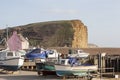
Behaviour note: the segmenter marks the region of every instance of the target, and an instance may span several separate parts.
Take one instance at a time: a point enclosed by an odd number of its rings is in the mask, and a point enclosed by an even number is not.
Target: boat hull
[[[73,67],[65,65],[55,65],[56,73],[58,76],[68,76],[72,75],[79,76],[87,76],[88,74],[88,72],[97,71],[97,66],[96,65],[94,66],[73,66]]]
[[[85,71],[68,71],[70,70],[66,71],[68,70],[64,71],[60,70],[56,70],[56,74],[59,76],[74,76],[72,75],[76,76],[74,75],[78,76],[76,75],[83,76],[87,76],[87,72]]]
[[[43,63],[42,62],[40,63],[36,63],[36,66],[38,74],[41,73],[43,74],[41,75],[56,75],[56,73],[55,69],[54,64],[46,63],[47,62]]]
[[[1,68],[6,70],[15,71],[19,69],[23,64],[24,60],[24,58],[20,57],[14,57],[16,58],[12,58],[1,60],[0,61],[0,66]]]

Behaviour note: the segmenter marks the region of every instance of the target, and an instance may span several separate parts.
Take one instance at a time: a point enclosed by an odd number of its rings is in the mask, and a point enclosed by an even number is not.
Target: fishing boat
[[[36,58],[35,61],[38,74],[39,75],[56,75],[56,73],[54,65],[56,63],[58,63],[58,56],[61,54],[54,49],[52,49],[45,52],[47,52],[47,57],[45,58]]]
[[[33,60],[37,58],[43,59],[50,58],[57,58],[58,56],[58,52],[57,51],[53,49],[49,50],[46,50],[42,48],[38,48],[34,49],[26,53],[26,58],[30,59],[34,59]]]
[[[14,31],[12,36],[8,39],[7,38],[6,44],[7,46],[5,50],[1,50],[0,53],[0,68],[5,69],[3,70],[16,71],[23,65],[24,59],[24,58],[26,51],[22,49],[26,49],[25,48],[25,46],[24,42],[25,42],[22,36],[18,35],[16,31]],[[24,44],[24,48],[23,47]]]
[[[80,77],[85,76],[89,75],[87,74],[91,72],[97,71],[98,67],[97,65],[93,65],[83,64],[79,63],[81,64],[75,62],[75,60],[72,60],[70,64],[70,59],[64,59],[60,60],[60,63],[59,64],[55,64],[56,75],[57,74],[59,76],[82,76]]]
[[[76,50],[70,50],[69,54],[67,55],[70,57],[76,57],[85,58],[89,56],[89,53],[87,53],[80,49]]]
[[[21,56],[21,52],[19,51],[11,51],[7,50],[4,50],[0,51],[0,68],[5,70],[12,71],[16,71],[22,66],[24,61],[24,57]]]
[[[38,75],[44,75],[42,76],[49,75],[56,75],[55,67],[54,66],[54,62],[50,61],[44,62],[37,62],[36,60],[36,66]]]
[[[77,76],[82,76],[80,77],[86,76],[89,74],[87,73],[96,72],[97,72],[98,66],[91,63],[89,63],[88,56],[89,58],[89,53],[87,53],[82,50],[79,49],[77,50],[70,51],[72,52],[68,54],[68,58],[59,60],[60,62],[54,66],[56,71],[56,74],[59,76],[72,76],[70,75]]]

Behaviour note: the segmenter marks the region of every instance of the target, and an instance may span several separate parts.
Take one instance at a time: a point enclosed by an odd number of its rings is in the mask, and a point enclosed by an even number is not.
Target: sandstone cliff
[[[88,37],[87,28],[82,22],[78,20],[74,20],[73,22],[72,20],[72,26],[74,30],[74,37],[72,43],[72,47],[75,48],[87,48],[88,41]]]
[[[46,22],[36,23],[20,26],[9,28],[9,37],[11,33],[14,30],[16,30],[20,33],[25,37],[28,37],[29,41],[31,46],[35,46],[40,45],[38,46],[53,47],[62,47],[66,46],[76,48],[87,48],[88,41],[87,28],[80,20],[65,20],[61,21],[52,21]],[[4,29],[4,33],[3,33],[2,34],[0,30],[0,35],[5,37],[5,31]],[[2,36],[1,39],[3,38]],[[3,32],[3,30],[2,31]]]

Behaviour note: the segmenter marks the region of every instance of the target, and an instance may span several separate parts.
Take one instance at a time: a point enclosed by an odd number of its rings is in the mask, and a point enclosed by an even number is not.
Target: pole
[[[101,80],[101,75],[102,77],[101,72],[101,53],[99,54],[100,60],[99,59],[100,63],[100,80]]]
[[[7,44],[8,38],[8,25],[6,25],[6,39],[5,37],[6,41],[5,40],[6,44],[6,48],[8,48],[8,42]]]
[[[5,26],[7,27],[6,30],[7,34],[6,37],[7,39],[5,40],[8,40],[8,25]]]
[[[101,72],[101,53],[99,53],[98,56],[98,66],[100,74],[100,80],[101,80],[101,75],[102,77]]]

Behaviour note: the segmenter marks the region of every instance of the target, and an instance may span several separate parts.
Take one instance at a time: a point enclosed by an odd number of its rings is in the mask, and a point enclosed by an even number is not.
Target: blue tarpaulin
[[[72,66],[76,64],[78,60],[76,59],[78,58],[74,58],[70,57],[68,62],[70,62],[68,63]]]
[[[41,52],[41,49],[37,48],[38,49],[35,49],[31,51],[26,54],[26,57],[29,59],[42,58],[47,58],[48,51],[45,51],[45,50]]]

